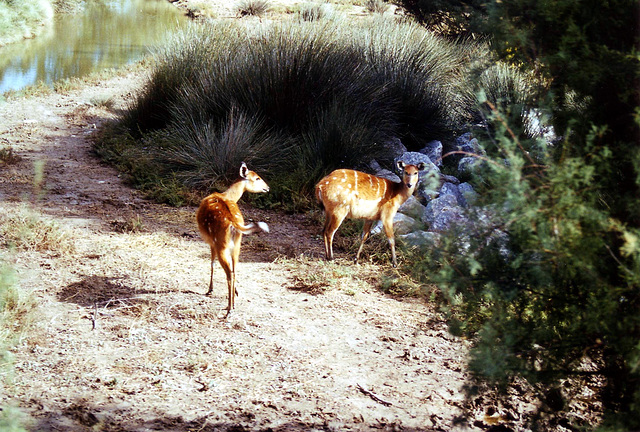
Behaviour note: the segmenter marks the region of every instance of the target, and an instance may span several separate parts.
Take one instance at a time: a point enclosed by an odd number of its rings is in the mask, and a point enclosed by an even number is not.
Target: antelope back
[[[201,233],[207,238],[213,239],[216,235],[227,231],[230,226],[234,224],[244,224],[243,217],[236,203],[225,199],[220,193],[214,193],[203,199],[196,216]]]
[[[363,200],[378,200],[384,198],[391,193],[388,180],[365,173],[357,171],[345,169],[341,169],[332,172],[321,180],[317,185],[316,190],[316,195],[318,199],[326,205],[333,202],[346,204],[355,198]]]

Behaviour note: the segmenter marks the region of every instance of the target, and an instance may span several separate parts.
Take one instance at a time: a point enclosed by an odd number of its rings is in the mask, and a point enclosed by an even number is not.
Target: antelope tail
[[[255,223],[251,222],[250,224],[244,225],[233,223],[233,227],[240,232],[245,235],[260,232],[269,232],[269,226],[264,222],[259,222]]]

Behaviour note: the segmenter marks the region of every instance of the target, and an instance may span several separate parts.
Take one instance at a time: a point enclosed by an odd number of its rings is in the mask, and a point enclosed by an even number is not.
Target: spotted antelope
[[[264,231],[269,232],[267,224],[263,222],[245,224],[244,219],[237,203],[245,191],[256,193],[265,193],[269,191],[269,187],[259,175],[248,169],[244,161],[240,168],[240,179],[234,183],[224,193],[214,193],[203,199],[197,212],[196,218],[201,235],[211,249],[211,272],[209,288],[206,294],[210,295],[213,289],[213,270],[214,260],[217,258],[226,274],[228,289],[228,298],[227,317],[234,307],[234,302],[237,291],[235,284],[235,273],[240,252],[242,235]]]
[[[377,220],[381,220],[391,249],[393,267],[397,266],[393,225],[393,219],[400,205],[404,203],[414,192],[419,179],[419,172],[425,168],[424,162],[416,165],[406,165],[400,160],[396,165],[402,173],[402,182],[398,183],[362,172],[346,169],[335,170],[317,183],[315,190],[316,197],[324,208],[325,216],[325,221],[323,233],[326,258],[329,260],[333,259],[333,240],[335,233],[346,217],[365,220],[361,241],[355,260],[358,261],[365,242],[369,236],[373,223]]]

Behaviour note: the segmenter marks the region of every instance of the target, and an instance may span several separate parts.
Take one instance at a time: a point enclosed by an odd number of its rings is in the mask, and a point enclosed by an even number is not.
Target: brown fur
[[[262,222],[246,224],[237,204],[237,202],[245,191],[257,193],[270,191],[268,185],[254,172],[249,170],[244,162],[240,169],[240,179],[230,186],[228,190],[222,193],[214,193],[203,199],[197,212],[196,217],[200,233],[211,249],[211,272],[209,289],[207,295],[211,294],[213,287],[213,263],[217,257],[226,275],[229,294],[228,299],[227,316],[234,307],[234,302],[237,291],[235,284],[235,274],[240,252],[242,235],[263,231],[269,232],[266,224]]]
[[[319,181],[315,188],[316,197],[324,208],[326,218],[323,233],[326,258],[329,260],[333,259],[333,240],[335,233],[346,217],[366,220],[362,236],[362,240],[355,259],[356,263],[362,251],[364,243],[369,236],[372,225],[377,220],[381,220],[391,248],[393,267],[397,266],[393,225],[393,219],[400,205],[404,203],[414,192],[418,181],[418,173],[424,168],[424,164],[408,165],[398,161],[398,167],[403,173],[402,183],[395,183],[389,180],[354,170],[342,169],[334,171]]]

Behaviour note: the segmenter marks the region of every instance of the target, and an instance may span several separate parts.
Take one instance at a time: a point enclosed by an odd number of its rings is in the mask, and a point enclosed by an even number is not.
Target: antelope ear
[[[418,170],[421,171],[425,169],[425,167],[426,167],[424,162],[420,162],[417,166]]]
[[[405,165],[403,161],[399,160],[398,162],[397,160],[397,167],[399,171],[403,171]]]
[[[247,178],[248,168],[245,162],[242,162],[240,169],[240,177],[244,179],[246,179]]]

